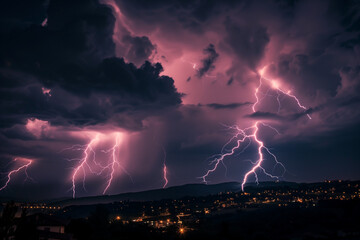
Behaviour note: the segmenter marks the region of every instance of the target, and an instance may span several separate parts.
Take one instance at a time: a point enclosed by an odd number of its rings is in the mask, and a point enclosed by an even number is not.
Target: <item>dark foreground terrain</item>
[[[1,221],[1,239],[75,239],[79,240],[92,239],[186,239],[259,239],[360,239],[360,215],[359,182],[341,181],[310,184],[272,184],[259,188],[248,188],[246,193],[233,191],[222,192],[205,196],[189,196],[176,199],[168,199],[148,201],[123,201],[104,204],[82,205],[77,205],[62,207],[41,203],[22,203],[8,202],[3,209]]]

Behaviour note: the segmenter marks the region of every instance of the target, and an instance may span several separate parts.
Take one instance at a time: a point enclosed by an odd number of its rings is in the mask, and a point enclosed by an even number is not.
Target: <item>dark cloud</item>
[[[355,65],[357,66],[349,66],[343,67],[340,71],[341,81],[340,85],[337,90],[337,95],[343,98],[353,97],[355,95],[360,92],[360,65]]]
[[[17,0],[6,0],[2,1],[0,11],[1,20],[0,23],[0,29],[5,30],[10,29],[15,26],[21,26],[25,25],[38,24],[42,22],[46,17],[46,12],[48,5],[48,0],[35,0],[31,1]]]
[[[269,42],[270,38],[268,33],[266,27],[260,25],[252,24],[236,24],[230,17],[224,22],[227,35],[225,40],[230,46],[236,55],[252,69],[256,69],[256,67],[259,61],[263,56],[266,46]]]
[[[356,105],[360,103],[360,96],[356,96],[358,97],[353,97],[344,101],[340,103],[340,106],[344,107],[354,105]]]
[[[34,140],[36,139],[34,135],[29,132],[24,126],[25,125],[15,125],[2,131],[2,133],[6,138],[10,139],[14,139],[29,140]]]
[[[227,82],[228,87],[229,86],[233,83],[234,79],[232,76]]]
[[[358,58],[354,56],[358,54],[358,50],[360,43],[359,35],[360,29],[357,24],[359,17],[356,13],[360,11],[359,5],[352,1],[344,1],[341,4],[335,1],[326,1],[322,3],[301,3],[299,2],[290,7],[298,14],[293,14],[289,20],[289,24],[282,29],[283,34],[273,31],[272,35],[279,34],[283,40],[279,42],[292,48],[292,50],[286,53],[280,53],[274,58],[275,62],[274,71],[277,71],[277,76],[289,82],[300,92],[305,95],[312,96],[319,94],[319,91],[323,91],[334,97],[342,81],[342,71],[346,68],[351,68],[358,65]]]
[[[79,71],[80,66],[83,68],[90,68],[98,64],[105,58],[114,56],[115,46],[112,39],[112,35],[115,19],[110,10],[107,6],[100,4],[96,0],[86,1],[55,1],[50,1],[46,14],[48,20],[46,28],[41,26],[41,21],[29,23],[21,19],[17,19],[18,25],[12,25],[6,29],[0,32],[0,67],[15,70],[19,69],[36,75],[43,78],[54,79],[59,78],[59,74],[68,71],[69,68],[74,68],[69,71]],[[10,20],[7,18],[1,18],[1,23],[5,24]]]
[[[245,118],[249,118],[257,120],[262,120],[267,121],[265,120],[275,121],[279,121],[283,123],[290,122],[294,122],[298,120],[304,119],[308,119],[308,115],[311,116],[311,114],[318,112],[323,109],[324,109],[324,106],[319,106],[314,108],[310,108],[305,111],[300,112],[296,113],[281,114],[272,112],[267,112],[257,111],[253,113],[244,116]]]
[[[287,170],[293,174],[287,177],[288,180],[307,182],[321,181],[325,179],[351,179],[355,180],[359,178],[360,162],[357,157],[360,153],[357,143],[360,141],[359,136],[360,131],[359,124],[354,125],[347,125],[335,130],[319,133],[310,137],[305,137],[287,138],[270,146],[273,149],[277,149],[277,154],[279,158],[284,160]],[[352,153],[345,156],[344,153]]]
[[[245,102],[243,103],[234,103],[224,104],[214,103],[206,104],[206,106],[212,108],[216,110],[223,109],[234,109],[248,105],[252,104],[249,102]],[[200,106],[202,106],[201,104]]]
[[[202,66],[198,69],[198,74],[196,74],[200,77],[214,69],[215,69],[215,65],[214,64],[217,59],[218,59],[219,55],[216,51],[215,48],[216,47],[212,44],[208,44],[210,45],[204,49],[204,54],[208,55],[203,59],[200,61],[202,62]]]
[[[181,95],[177,92],[172,79],[166,76],[160,76],[162,69],[161,64],[151,65],[148,61],[139,69],[132,64],[125,63],[123,59],[111,58],[105,60],[93,70],[75,76],[69,73],[61,82],[51,82],[52,89],[50,97],[42,92],[42,86],[38,81],[26,82],[20,83],[21,77],[29,77],[25,75],[14,75],[19,80],[19,84],[8,88],[1,87],[1,116],[3,127],[23,122],[26,118],[35,117],[39,119],[47,120],[54,124],[91,125],[106,122],[114,118],[121,117],[121,114],[129,114],[136,111],[138,115],[133,117],[134,122],[138,121],[137,125],[141,123],[141,118],[147,115],[156,113],[156,111],[168,106],[175,106],[181,103]],[[2,74],[2,80],[3,86],[12,82],[13,77],[5,77]],[[118,124],[128,128],[130,123],[122,123],[118,120]]]
[[[284,119],[284,117],[279,115],[279,114],[274,113],[270,112],[264,112],[256,111],[256,112],[246,115],[243,117],[249,118],[263,120],[280,120]]]
[[[181,96],[175,88],[173,79],[159,74],[164,70],[160,64],[152,64],[145,62],[139,69],[133,63],[125,63],[123,59],[114,57],[115,47],[112,37],[115,19],[108,7],[95,1],[54,1],[50,2],[47,13],[48,22],[46,27],[42,27],[40,21],[29,24],[18,19],[19,24],[0,32],[1,40],[0,46],[1,110],[1,127],[9,127],[15,124],[24,123],[25,119],[33,117],[49,121],[54,124],[92,125],[105,122],[115,118],[119,125],[132,127],[135,123],[123,123],[121,114],[137,114],[133,118],[138,126],[142,118],[167,106],[176,106],[181,103]],[[148,58],[154,48],[147,37],[129,37],[125,40],[130,46],[127,57],[137,63]],[[42,90],[44,86],[50,89],[51,96],[44,94]],[[10,20],[7,18],[2,18],[2,24]]]
[[[211,0],[212,1],[186,1],[178,0],[172,1],[160,0],[149,2],[142,0],[128,1],[116,0],[121,9],[125,14],[133,19],[137,19],[137,21],[143,21],[148,23],[151,23],[149,27],[153,28],[157,25],[164,25],[169,31],[171,28],[168,23],[179,25],[183,28],[196,33],[200,34],[204,32],[203,24],[220,15],[222,11],[237,5],[233,0],[228,0],[220,2]],[[145,13],[142,18],[138,18],[139,12]]]
[[[123,37],[122,42],[126,45],[128,49],[125,55],[125,58],[136,65],[140,65],[149,60],[150,57],[155,49],[155,47],[151,42],[148,37],[144,36],[140,37],[136,36],[135,37],[128,35],[127,35]]]
[[[340,67],[336,60],[333,56],[325,54],[321,57],[308,54],[284,54],[279,56],[277,66],[273,66],[275,72],[277,69],[277,75],[284,79],[290,79],[299,91],[306,93],[310,95],[314,95],[317,89],[322,89],[328,91],[331,95],[335,95],[340,82],[341,78],[338,72]],[[329,69],[334,69],[330,72]],[[307,81],[303,81],[304,78]]]

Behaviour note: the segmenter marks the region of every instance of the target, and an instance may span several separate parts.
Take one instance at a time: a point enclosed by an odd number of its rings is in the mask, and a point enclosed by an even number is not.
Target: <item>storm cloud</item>
[[[94,1],[78,2],[74,4],[70,1],[51,1],[46,14],[48,21],[44,28],[39,23],[26,24],[7,29],[0,33],[2,37],[0,58],[1,68],[1,122],[6,126],[22,122],[31,117],[46,120],[54,124],[92,125],[108,121],[118,115],[136,111],[138,115],[146,116],[150,109],[157,109],[168,106],[175,106],[181,103],[181,94],[177,92],[172,78],[159,75],[163,70],[161,64],[153,64],[146,62],[139,68],[130,63],[125,63],[123,59],[115,57],[115,46],[112,40],[112,33],[115,20],[110,9],[106,6]],[[133,58],[147,59],[146,51],[142,57],[137,48],[141,48],[142,41],[151,45],[146,38],[128,39],[133,46]],[[51,92],[51,96],[43,93],[44,86]],[[4,19],[3,24],[13,19]],[[61,100],[65,95],[67,100]]]
[[[220,152],[233,134],[231,126],[246,128],[259,121],[269,125],[259,125],[259,137],[278,157],[292,174],[285,174],[284,180],[301,182],[340,178],[358,179],[360,170],[359,154],[355,144],[359,131],[360,103],[359,99],[360,81],[360,5],[355,1],[279,1],[275,0],[253,1],[231,1],[134,0],[26,1],[4,1],[0,5],[0,145],[1,173],[20,163],[11,161],[18,157],[32,158],[36,164],[29,169],[29,174],[36,179],[37,185],[27,182],[24,186],[18,181],[0,195],[21,197],[23,193],[33,192],[38,197],[67,197],[71,172],[76,162],[67,160],[81,158],[81,152],[63,150],[75,145],[85,146],[95,135],[104,138],[99,145],[99,157],[105,161],[109,158],[104,152],[112,143],[112,135],[119,132],[122,137],[121,162],[134,179],[134,184],[124,172],[119,173],[110,193],[150,189],[162,187],[163,150],[166,151],[170,185],[198,182],[209,167],[208,157]],[[221,169],[210,176],[210,182],[239,181],[252,164],[247,159],[255,159],[254,146],[250,145],[247,152],[224,160],[230,172]],[[80,191],[80,196],[100,194],[99,188],[104,182],[94,177],[89,180],[89,192]],[[270,180],[265,176],[259,174],[259,180]]]
[[[206,58],[205,58],[201,60],[202,64],[200,68],[198,70],[198,76],[201,77],[208,72],[209,72],[214,69],[215,69],[215,65],[214,64],[217,59],[219,56],[219,54],[217,53],[213,44],[209,44],[209,46],[208,47],[204,49],[204,53],[207,55]]]

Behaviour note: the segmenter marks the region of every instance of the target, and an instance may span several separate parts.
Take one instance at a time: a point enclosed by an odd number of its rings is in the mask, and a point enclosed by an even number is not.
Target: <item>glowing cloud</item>
[[[25,124],[26,129],[36,137],[39,138],[45,133],[47,133],[50,129],[50,125],[48,121],[45,121],[34,118],[35,119],[28,119],[26,125]]]

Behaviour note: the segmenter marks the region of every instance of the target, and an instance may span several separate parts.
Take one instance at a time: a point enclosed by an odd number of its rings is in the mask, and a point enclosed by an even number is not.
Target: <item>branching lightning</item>
[[[115,143],[113,147],[106,151],[104,151],[105,153],[110,152],[111,152],[111,160],[109,164],[102,169],[110,169],[110,173],[108,179],[107,184],[103,192],[104,195],[110,186],[113,180],[116,169],[116,167],[119,167],[122,171],[128,175],[131,181],[132,181],[131,175],[127,172],[125,168],[119,163],[118,156],[119,155],[118,150],[120,146],[121,136],[121,134],[120,133],[116,133],[115,136]]]
[[[104,195],[110,186],[113,179],[116,166],[119,165],[117,158],[116,150],[118,149],[120,140],[119,137],[120,136],[119,133],[117,133],[115,138],[115,142],[114,146],[110,149],[111,153],[111,161],[109,165],[106,167],[108,167],[112,170],[110,170],[110,174],[109,178],[107,182],[107,184],[103,192]]]
[[[229,126],[228,129],[236,132],[233,135],[223,147],[221,153],[211,157],[214,159],[210,162],[211,168],[201,177],[203,182],[207,183],[207,177],[212,173],[216,171],[221,162],[226,167],[224,163],[224,158],[231,156],[235,156],[235,152],[241,150],[240,154],[248,148],[253,141],[257,146],[257,153],[258,157],[256,161],[250,161],[253,165],[251,169],[244,175],[241,186],[242,190],[243,191],[250,175],[254,175],[256,184],[258,181],[258,171],[260,171],[270,178],[279,179],[280,176],[274,175],[266,171],[262,165],[265,159],[265,154],[272,158],[275,163],[274,168],[279,165],[283,170],[283,175],[286,170],[284,165],[277,159],[276,155],[271,152],[270,149],[265,146],[263,141],[260,140],[259,135],[259,127],[261,126],[269,128],[273,130],[278,134],[279,134],[278,130],[270,125],[260,121],[256,121],[252,126],[242,129],[237,126]],[[258,95],[263,84],[263,80],[267,81],[276,92],[276,98],[278,105],[278,113],[280,112],[281,106],[281,102],[280,98],[282,94],[291,98],[296,102],[298,107],[306,111],[308,109],[301,104],[298,98],[289,91],[286,91],[280,88],[280,84],[276,81],[268,79],[263,77],[266,67],[259,71],[260,77],[258,86],[255,90],[254,95],[256,100],[252,107],[253,112],[255,113],[257,105],[266,97],[267,97],[270,90],[269,88],[260,98]],[[236,145],[229,149],[227,148],[231,144]],[[310,115],[306,114],[309,119],[311,119]]]
[[[98,161],[96,155],[96,146],[102,138],[103,136],[99,133],[95,135],[88,144],[82,145],[75,145],[71,147],[63,150],[73,150],[82,152],[82,157],[78,158],[68,159],[71,161],[78,161],[78,165],[74,169],[72,176],[72,187],[73,199],[76,195],[76,181],[79,175],[82,173],[82,182],[84,190],[87,172],[89,172],[98,176],[102,174],[107,174],[106,186],[103,191],[103,195],[107,192],[113,181],[117,169],[119,168],[129,176],[132,182],[131,176],[120,163],[119,160],[119,149],[121,142],[122,134],[118,132],[114,136],[114,142],[113,146],[109,149],[100,151],[106,154],[110,154],[110,159],[103,164]]]
[[[99,136],[98,134],[86,145],[75,145],[69,149],[84,151],[83,152],[83,158],[81,158],[79,164],[74,170],[72,177],[72,186],[73,198],[75,198],[76,192],[76,178],[80,170],[81,171],[83,172],[83,186],[85,189],[86,171],[86,166],[90,171],[90,172],[94,173],[89,163],[90,159],[89,160],[90,156],[92,161],[98,165],[99,165],[96,161],[96,154],[93,148],[93,145],[99,140]],[[77,160],[75,159],[70,159],[73,160]]]
[[[33,163],[33,160],[25,158],[22,158],[18,157],[20,158],[15,158],[13,161],[15,162],[19,160],[19,161],[23,161],[26,162],[26,163],[15,169],[7,173],[7,180],[4,185],[0,188],[0,192],[1,191],[7,187],[11,180],[12,175],[13,175],[21,171],[22,170],[24,170],[25,176],[26,174],[26,179],[24,180],[31,179],[28,174],[27,170],[29,166]]]

